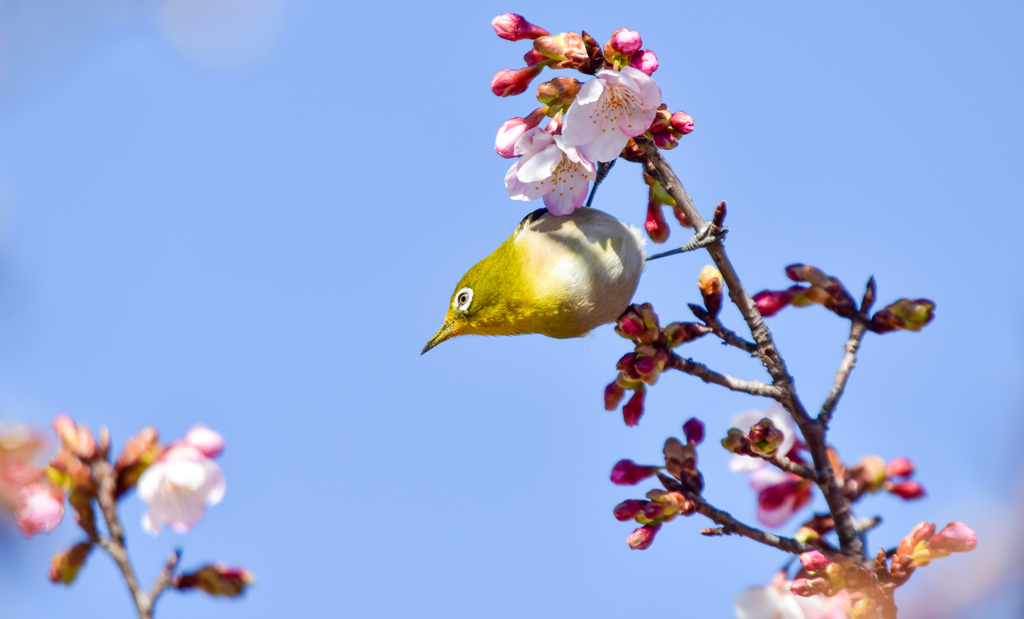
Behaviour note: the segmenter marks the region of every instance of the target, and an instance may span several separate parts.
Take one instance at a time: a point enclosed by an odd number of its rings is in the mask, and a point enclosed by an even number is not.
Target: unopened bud
[[[965,524],[960,522],[954,522],[949,524],[937,533],[928,541],[928,545],[932,552],[943,556],[955,552],[968,552],[974,550],[977,544],[977,533]]]
[[[683,445],[677,438],[668,438],[664,446],[663,450],[667,472],[678,480],[684,481],[697,475],[697,458],[694,444]]]
[[[890,492],[906,500],[922,498],[925,494],[925,489],[921,484],[915,481],[907,481],[893,484],[886,489]]]
[[[822,593],[829,587],[829,582],[825,578],[818,577],[810,579],[802,578],[798,578],[792,582],[791,589],[792,593],[798,596],[807,597]]]
[[[654,200],[649,200],[647,218],[645,222],[644,227],[652,241],[656,243],[663,243],[669,238],[669,228],[660,204]]]
[[[494,18],[491,23],[496,33],[500,38],[511,41],[518,41],[524,39],[535,39],[541,36],[549,35],[548,31],[527,21],[525,18],[517,14],[508,13]]]
[[[516,117],[509,120],[504,123],[499,127],[496,138],[494,147],[497,154],[504,158],[513,158],[521,155],[515,150],[515,145],[519,138],[530,128],[523,118]]]
[[[644,404],[645,390],[641,385],[641,388],[637,389],[627,403],[623,408],[623,418],[626,425],[632,427],[637,425],[644,411]]]
[[[569,32],[556,35],[548,35],[539,37],[534,40],[534,48],[548,58],[559,61],[567,61],[571,64],[560,68],[573,68],[569,65],[576,63],[586,62],[588,58],[582,38],[574,32]]]
[[[915,468],[912,461],[905,457],[897,457],[886,464],[886,473],[887,477],[909,477],[913,475]]]
[[[95,518],[91,497],[88,495],[79,491],[72,491],[68,497],[68,501],[75,513],[75,519],[78,524],[91,538],[96,535]]]
[[[752,297],[760,314],[764,317],[769,317],[774,315],[792,302],[796,294],[804,289],[797,285],[786,290],[778,291],[763,290]]]
[[[651,132],[651,137],[656,146],[660,149],[667,150],[671,150],[678,146],[678,137],[670,131],[666,130],[661,132]]]
[[[634,308],[634,306],[630,306],[627,310],[616,322],[616,332],[621,336],[627,339],[633,339],[642,334],[646,330],[643,319]]]
[[[524,55],[524,61],[527,67],[533,67],[551,60],[536,50],[532,48]]]
[[[526,91],[531,81],[541,73],[543,69],[543,65],[536,65],[515,70],[507,69],[497,72],[492,80],[492,91],[495,95],[503,97],[518,95]]]
[[[724,283],[724,279],[718,269],[709,265],[703,268],[699,278],[698,285],[701,291],[707,311],[712,317],[717,316],[720,310]]]
[[[850,475],[856,479],[866,492],[876,492],[881,487],[887,476],[887,468],[884,459],[876,455],[872,455],[863,457],[854,467],[850,469]]]
[[[537,99],[542,103],[557,106],[562,109],[567,109],[576,98],[582,85],[578,80],[568,77],[557,77],[549,81],[542,83],[537,90]]]
[[[833,562],[820,551],[815,550],[804,553],[800,555],[800,561],[806,571],[812,574],[826,569]]]
[[[140,476],[157,457],[161,451],[157,431],[150,427],[144,429],[129,439],[114,465],[114,469],[117,479],[117,490],[116,495],[120,496],[129,489],[135,486]]]
[[[873,316],[868,326],[869,329],[877,333],[883,333],[896,330],[918,331],[931,322],[934,317],[935,303],[926,299],[911,300],[907,299],[901,299],[896,302],[882,309]]]
[[[654,475],[660,470],[660,467],[654,466],[644,466],[635,464],[632,460],[625,459],[618,462],[613,468],[610,479],[615,485],[634,485],[645,479]]]
[[[637,550],[643,550],[649,547],[653,542],[656,534],[661,527],[661,523],[655,524],[651,523],[644,526],[636,530],[628,536],[627,541],[630,548]]]
[[[671,117],[671,127],[681,135],[686,135],[692,132],[694,128],[694,122],[692,117],[688,114],[682,111],[675,111]]]
[[[705,426],[698,418],[692,418],[683,424],[683,430],[687,440],[689,444],[699,445],[703,441],[705,434]]]
[[[604,396],[605,410],[612,411],[616,409],[624,396],[625,391],[624,388],[619,385],[617,381],[614,381],[607,385],[604,391]]]
[[[617,52],[630,57],[642,47],[642,40],[641,36],[638,32],[625,29],[619,29],[612,33],[608,44]]]
[[[95,440],[89,428],[85,425],[77,426],[71,418],[65,415],[58,415],[53,421],[54,429],[66,449],[85,462],[93,460],[97,454],[97,448]]]
[[[656,112],[654,120],[648,129],[653,133],[656,133],[666,131],[672,127],[672,116],[666,104],[662,103],[659,107]]]
[[[756,453],[763,455],[772,455],[782,443],[784,439],[784,433],[775,426],[771,419],[764,418],[752,427],[748,433],[751,449]]]
[[[735,454],[743,454],[749,447],[750,441],[744,432],[737,428],[729,428],[726,438],[722,439],[721,443],[726,450]]]
[[[620,521],[625,521],[633,519],[637,514],[641,512],[648,501],[642,500],[626,500],[616,506],[613,511],[615,518]]]
[[[651,50],[643,50],[634,54],[630,62],[630,66],[641,71],[649,76],[659,67],[656,55]]]
[[[694,340],[707,334],[713,332],[710,328],[702,324],[690,322],[675,322],[667,325],[663,329],[670,347],[676,347],[680,345]]]
[[[233,568],[222,565],[208,565],[195,572],[179,575],[175,581],[175,587],[181,590],[197,588],[211,595],[218,596],[235,597],[240,595],[255,582],[255,576],[249,571],[243,568]]]
[[[54,583],[69,584],[73,582],[78,572],[85,562],[93,546],[92,542],[82,542],[54,556],[51,561],[50,580]]]

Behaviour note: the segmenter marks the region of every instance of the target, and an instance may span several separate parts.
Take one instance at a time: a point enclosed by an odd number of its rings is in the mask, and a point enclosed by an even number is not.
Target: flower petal
[[[563,157],[563,153],[552,141],[551,145],[539,152],[524,156],[519,165],[517,176],[519,180],[525,183],[538,182],[550,177]]]
[[[226,479],[218,465],[213,460],[208,460],[204,465],[206,477],[206,481],[203,486],[196,492],[204,497],[207,505],[214,505],[218,503],[223,499],[226,489]]]
[[[521,160],[511,166],[506,175],[505,180],[506,187],[512,199],[526,201],[541,198],[546,192],[550,191],[551,184],[550,179],[546,179],[538,183],[524,183],[518,179],[517,173]]]
[[[608,129],[601,129],[596,138],[589,143],[577,146],[577,150],[590,161],[599,162],[608,162],[616,159],[628,142],[630,136],[615,128],[614,124],[609,124]]]
[[[772,586],[764,586],[750,589],[736,596],[734,602],[737,619],[775,619],[779,603],[780,594]]]
[[[605,83],[600,77],[600,71],[598,76],[593,79],[589,80],[581,86],[574,104],[586,105],[598,101],[605,89]]]
[[[774,527],[781,526],[792,516],[795,511],[797,495],[788,495],[776,508],[768,510],[759,506],[757,513],[758,520],[763,524],[770,527]]]
[[[199,462],[183,461],[167,463],[165,477],[169,483],[180,488],[195,491],[202,487],[206,479],[206,474],[203,464]]]
[[[165,464],[161,462],[155,462],[143,471],[136,485],[137,492],[140,498],[147,503],[153,500],[157,492],[159,487],[165,476]]]

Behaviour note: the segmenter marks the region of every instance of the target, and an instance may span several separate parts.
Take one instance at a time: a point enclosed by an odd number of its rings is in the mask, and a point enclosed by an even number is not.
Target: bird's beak
[[[436,333],[431,337],[422,350],[421,355],[424,354],[431,349],[449,338],[453,337],[456,326],[455,321],[449,321]]]

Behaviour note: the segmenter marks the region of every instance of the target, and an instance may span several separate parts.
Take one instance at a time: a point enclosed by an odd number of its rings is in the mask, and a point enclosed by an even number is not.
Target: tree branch
[[[818,422],[823,428],[827,428],[831,420],[834,409],[844,391],[850,373],[855,366],[857,353],[862,339],[866,332],[866,323],[858,316],[852,320],[850,335],[845,347],[845,354],[837,373],[835,383],[818,416]]]
[[[174,583],[174,570],[180,558],[180,551],[175,551],[168,559],[163,569],[158,576],[149,593],[149,597],[151,608],[155,605],[156,601],[161,594]]]
[[[752,451],[750,455],[760,458],[772,464],[780,469],[816,483],[818,482],[818,477],[816,471],[812,468],[798,463],[783,455],[777,453],[770,456],[758,454]]]
[[[843,554],[858,562],[863,561],[863,544],[857,533],[852,512],[836,480],[828,455],[824,426],[809,417],[796,393],[792,378],[753,300],[746,291],[727,255],[723,244],[719,241],[706,246],[728,287],[730,297],[744,318],[757,346],[757,354],[772,378],[775,387],[783,391],[779,401],[790,414],[799,427],[810,452],[818,478],[817,483],[825,498],[835,522]],[[660,183],[671,196],[696,230],[703,230],[706,224],[671,167],[651,140],[642,135],[633,138],[637,145],[641,148]]]
[[[697,377],[707,383],[713,383],[727,388],[731,390],[774,399],[779,399],[782,394],[780,390],[773,386],[760,381],[752,381],[744,380],[710,370],[707,366],[679,356],[673,353],[667,366]]]
[[[789,553],[800,554],[814,550],[823,551],[819,547],[800,542],[794,539],[775,535],[747,525],[737,520],[727,512],[718,509],[710,505],[700,496],[691,492],[684,493],[697,507],[697,511],[721,526],[723,534],[737,534],[766,545],[771,546]]]

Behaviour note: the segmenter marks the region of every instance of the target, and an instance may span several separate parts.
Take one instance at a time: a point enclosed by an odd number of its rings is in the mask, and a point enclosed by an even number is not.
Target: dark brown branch
[[[800,477],[817,483],[818,479],[817,474],[813,468],[797,463],[785,456],[777,453],[770,456],[763,455],[753,452],[751,455],[762,459],[772,464],[782,470],[791,473]]]
[[[131,565],[124,543],[123,528],[118,518],[115,495],[116,489],[116,476],[110,464],[104,460],[97,460],[91,463],[93,474],[99,485],[96,499],[99,504],[108,528],[109,537],[98,537],[95,541],[108,552],[120,569],[133,597],[140,619],[152,619],[152,602],[150,596],[141,588]]]
[[[764,323],[755,303],[743,286],[720,241],[706,247],[728,287],[730,297],[744,318],[757,346],[757,354],[772,378],[775,387],[782,391],[780,402],[791,415],[801,431],[810,452],[818,478],[817,483],[825,498],[835,522],[843,554],[857,561],[863,561],[863,544],[857,533],[852,512],[836,480],[828,455],[824,427],[809,416],[796,394],[792,379],[767,327]],[[696,230],[703,230],[706,224],[671,167],[651,140],[642,135],[633,139],[646,155],[650,168],[661,184],[672,197]]]
[[[845,354],[837,373],[835,383],[818,416],[818,423],[827,429],[832,417],[835,407],[843,393],[850,374],[855,365],[857,353],[862,339],[866,332],[866,322],[860,317],[852,319],[851,331],[845,347]]]
[[[731,390],[774,399],[781,397],[781,391],[775,387],[760,381],[752,381],[744,380],[710,370],[707,366],[679,356],[673,353],[667,366],[697,377],[707,383],[713,383],[727,388]]]
[[[758,350],[757,345],[742,338],[732,331],[726,328],[716,318],[710,319],[706,322],[707,326],[712,329],[712,332],[726,343],[730,345],[743,350],[752,355],[757,355]]]
[[[790,553],[799,554],[815,550],[821,551],[821,548],[800,542],[794,539],[775,535],[747,525],[737,520],[728,513],[711,506],[700,496],[691,492],[685,492],[686,496],[695,503],[698,512],[712,520],[721,527],[721,534],[737,534]]]

